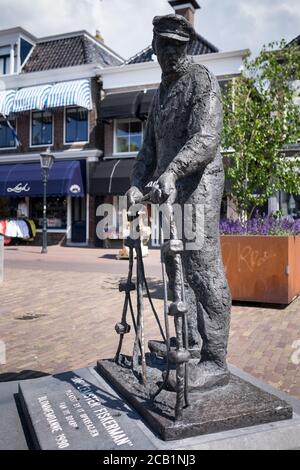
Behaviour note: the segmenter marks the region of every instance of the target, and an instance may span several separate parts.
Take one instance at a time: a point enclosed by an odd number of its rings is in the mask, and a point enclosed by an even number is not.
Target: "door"
[[[72,198],[72,237],[71,239],[72,243],[86,243],[86,197],[79,197],[77,198]]]

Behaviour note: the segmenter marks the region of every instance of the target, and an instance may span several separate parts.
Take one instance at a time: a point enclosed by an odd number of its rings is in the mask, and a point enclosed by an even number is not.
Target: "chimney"
[[[96,30],[96,34],[95,37],[97,41],[104,43],[104,39],[102,35],[101,34],[100,30]]]
[[[184,16],[190,23],[193,27],[194,25],[194,19],[195,11],[201,8],[197,1],[195,0],[169,0],[169,4],[172,6],[175,11],[176,14]]]

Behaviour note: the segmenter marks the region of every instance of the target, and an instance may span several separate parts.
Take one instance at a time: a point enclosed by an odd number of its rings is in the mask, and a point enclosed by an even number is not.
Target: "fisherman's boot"
[[[150,340],[148,343],[148,347],[151,353],[156,356],[156,357],[165,359],[167,355],[167,349],[166,345],[163,341],[155,340]],[[189,349],[189,351],[191,359],[199,359],[201,356],[201,349],[200,345],[194,344]],[[176,350],[176,339],[177,338],[173,337],[170,340],[170,350]]]
[[[226,364],[220,365],[213,361],[200,361],[191,360],[188,365],[189,371],[188,390],[191,392],[212,390],[217,387],[224,386],[229,383],[230,375],[228,368]],[[167,388],[171,391],[176,391],[176,369],[171,369],[168,377]],[[165,377],[165,371],[162,376]]]
[[[200,360],[191,359],[188,364],[188,390],[192,392],[212,390],[217,387],[228,385],[230,379],[230,375],[226,361],[226,353],[227,351],[225,338],[227,333],[225,331],[223,342],[219,331],[219,335],[214,335],[214,340],[208,341],[206,337],[203,341]],[[168,388],[171,390],[176,390],[176,370],[171,370],[168,380]]]

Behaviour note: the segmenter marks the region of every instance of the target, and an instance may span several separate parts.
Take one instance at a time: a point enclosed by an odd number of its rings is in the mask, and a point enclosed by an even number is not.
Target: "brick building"
[[[96,235],[97,207],[104,202],[113,204],[118,215],[118,196],[124,195],[129,186],[131,169],[143,139],[143,132],[150,103],[161,79],[161,70],[150,45],[126,61],[104,44],[101,36],[94,37],[85,31],[71,33],[38,39],[20,27],[0,32],[0,218],[14,216],[20,197],[25,198],[29,217],[34,219],[41,234],[42,199],[39,163],[40,152],[49,147],[57,159],[50,174],[48,186],[48,225],[50,242],[59,242],[63,240],[68,244],[101,245]],[[243,59],[249,50],[223,52],[198,33],[188,49],[193,61],[204,65],[216,75],[221,87],[240,73]],[[184,16],[192,23],[199,6],[198,1],[170,0],[170,13],[174,11]],[[117,217],[110,232],[112,238],[119,238]],[[158,229],[157,214],[151,214],[153,227]],[[18,142],[9,126],[16,130]],[[157,242],[155,235],[152,242],[155,246]]]
[[[90,213],[94,213],[94,198],[89,195],[90,166],[101,158],[103,145],[98,113],[101,88],[100,72],[106,67],[117,66],[123,63],[123,59],[104,44],[101,39],[82,31],[38,39],[20,27],[0,32],[0,218],[15,218],[20,197],[26,203],[28,216],[34,220],[40,234],[42,226],[42,188],[39,161],[40,153],[49,147],[54,154],[56,159],[50,174],[48,186],[48,230],[50,243],[64,241],[70,244],[90,244],[94,237],[94,227],[90,227]]]

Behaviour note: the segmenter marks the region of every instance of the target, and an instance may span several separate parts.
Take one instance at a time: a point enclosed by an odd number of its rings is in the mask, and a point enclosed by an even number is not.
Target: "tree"
[[[245,58],[242,74],[228,84],[224,97],[224,130],[222,140],[222,145],[225,155],[225,169],[228,189],[227,194],[236,203],[238,216],[250,218],[255,208],[266,203],[268,199],[278,191],[285,191],[289,193],[300,194],[300,159],[298,154],[289,157],[285,151],[290,144],[295,144],[300,137],[300,107],[295,102],[295,80],[300,80],[300,53],[299,46],[293,44],[287,45],[282,41],[278,43],[273,43],[263,49],[255,59]]]

